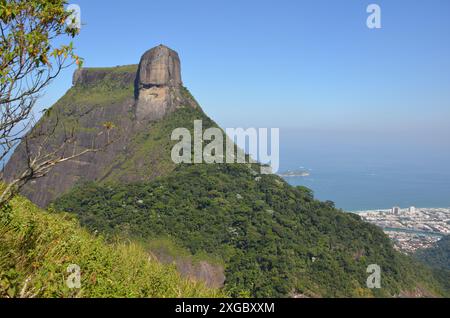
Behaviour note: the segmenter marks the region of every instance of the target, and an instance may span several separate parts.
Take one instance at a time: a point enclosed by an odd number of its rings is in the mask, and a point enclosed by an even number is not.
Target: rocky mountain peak
[[[148,88],[152,86],[168,86],[177,87],[182,85],[181,75],[180,60],[177,52],[163,45],[160,45],[145,52],[141,58],[139,65],[139,73],[138,77],[139,81],[139,86]]]
[[[140,60],[136,82],[136,94],[137,98],[136,111],[136,116],[139,121],[154,121],[163,118],[165,115],[174,111],[178,108],[187,106],[196,107],[196,102],[183,94],[183,89],[181,77],[181,71],[180,60],[177,52],[163,45],[159,45],[144,53]]]
[[[44,207],[63,193],[69,191],[77,182],[93,181],[132,182],[150,180],[171,170],[170,151],[166,150],[171,141],[168,135],[161,136],[164,126],[170,124],[170,114],[185,108],[185,113],[203,116],[199,105],[182,84],[180,70],[180,60],[176,52],[164,46],[160,45],[144,53],[139,65],[127,65],[111,67],[93,67],[78,69],[73,76],[73,86],[52,108],[52,116],[43,116],[39,125],[31,131],[41,135],[40,127],[52,127],[56,121],[58,126],[50,142],[44,146],[48,149],[57,149],[61,146],[59,142],[65,138],[66,127],[74,127],[72,133],[77,141],[75,150],[80,151],[91,148],[94,140],[101,148],[105,123],[113,123],[116,128],[110,134],[115,141],[103,151],[86,154],[78,159],[58,165],[46,176],[27,185],[22,192],[35,203]],[[4,169],[4,178],[9,182],[25,170],[27,162],[27,146],[21,143]],[[189,125],[197,117],[186,117],[185,126]],[[33,139],[33,144],[39,145],[41,138]],[[66,147],[74,151],[71,144]]]

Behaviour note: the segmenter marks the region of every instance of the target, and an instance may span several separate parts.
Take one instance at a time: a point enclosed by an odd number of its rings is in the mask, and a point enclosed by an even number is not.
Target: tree
[[[66,22],[71,14],[64,9],[65,1],[61,0],[52,1],[38,0],[31,1],[23,0],[0,0],[0,103],[1,107],[0,130],[0,160],[5,159],[21,139],[24,133],[30,127],[33,108],[39,95],[50,82],[60,74],[61,70],[75,63],[80,64],[80,59],[74,52],[72,44],[56,46],[51,43],[66,36],[75,37],[80,30],[71,27]]]
[[[0,104],[1,108],[0,119],[0,161],[7,159],[18,143],[24,142],[27,150],[27,168],[0,193],[0,207],[25,184],[30,180],[44,176],[56,164],[81,156],[90,151],[98,151],[98,149],[85,149],[79,153],[75,151],[67,156],[67,145],[76,143],[75,139],[69,133],[61,142],[61,146],[56,149],[47,149],[46,143],[54,129],[49,127],[43,132],[44,136],[26,133],[34,123],[33,111],[36,102],[45,89],[62,71],[75,63],[81,68],[82,60],[75,53],[71,39],[78,35],[79,30],[74,22],[72,12],[65,10],[66,0],[0,0]],[[39,145],[35,142],[31,145],[30,139],[39,140]],[[108,137],[111,127],[107,125]]]

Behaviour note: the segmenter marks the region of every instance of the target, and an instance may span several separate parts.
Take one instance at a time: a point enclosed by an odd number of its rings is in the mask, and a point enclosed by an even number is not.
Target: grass
[[[102,80],[100,80],[94,84],[88,85],[79,85],[73,86],[61,100],[57,103],[62,105],[64,110],[64,105],[70,105],[70,110],[75,106],[85,108],[89,105],[89,107],[96,107],[107,106],[120,103],[129,98],[134,98],[134,85],[131,81],[130,83],[111,80],[112,75],[114,74],[110,73]]]
[[[210,254],[200,251],[194,255],[187,249],[176,243],[173,238],[160,236],[162,237],[153,238],[150,240],[144,240],[140,238],[134,238],[133,241],[140,242],[143,247],[147,250],[154,252],[163,252],[167,256],[171,257],[175,259],[180,258],[185,260],[189,260],[193,265],[198,264],[201,262],[207,262],[212,265],[220,266],[225,267],[226,265],[223,260],[223,259],[215,255]]]
[[[225,296],[221,291],[206,288],[203,284],[183,279],[172,265],[163,265],[150,257],[138,243],[124,243],[106,244],[104,238],[90,234],[79,226],[75,218],[66,214],[55,214],[39,209],[29,201],[21,197],[17,197],[12,200],[10,208],[2,210],[0,217],[0,297],[99,297],[104,298],[127,297],[214,297]],[[70,264],[77,264],[81,269],[81,289],[70,289],[65,282],[70,277],[67,269]]]

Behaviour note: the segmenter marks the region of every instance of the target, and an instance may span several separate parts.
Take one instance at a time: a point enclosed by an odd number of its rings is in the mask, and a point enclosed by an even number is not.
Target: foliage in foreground
[[[0,162],[10,157],[17,145],[22,142],[30,143],[35,137],[27,133],[34,121],[35,106],[46,87],[59,75],[61,71],[74,63],[81,67],[82,61],[74,52],[73,43],[67,41],[79,34],[79,27],[71,13],[66,10],[67,0],[0,0]],[[39,177],[43,171],[39,169],[45,166],[49,159],[53,161],[51,167],[61,162],[54,161],[60,156],[54,156],[50,153],[43,154],[40,150],[32,154],[27,152],[27,168],[17,172],[13,182],[1,174],[0,180],[9,182],[7,187],[1,189],[0,196],[1,207],[11,198],[22,189],[26,182]]]
[[[79,227],[78,223],[73,217],[66,214],[51,214],[38,208],[24,198],[17,197],[12,200],[10,207],[4,209],[0,215],[0,297],[197,297],[211,297],[222,296],[220,292],[206,288],[201,284],[182,279],[173,266],[163,265],[149,257],[139,245],[119,243],[108,246],[101,237],[95,237]],[[81,269],[81,289],[69,289],[66,284],[69,274],[66,268],[71,264],[77,264]]]

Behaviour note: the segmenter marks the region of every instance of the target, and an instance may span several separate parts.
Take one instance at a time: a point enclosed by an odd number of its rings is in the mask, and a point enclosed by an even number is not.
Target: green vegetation
[[[127,182],[131,180],[146,180],[170,173],[176,167],[170,158],[172,146],[177,142],[171,140],[171,135],[174,129],[180,127],[185,127],[192,131],[194,120],[202,120],[205,129],[211,127],[217,127],[216,123],[206,116],[200,107],[194,109],[190,107],[182,107],[175,112],[168,115],[164,120],[147,124],[147,127],[140,127],[132,132],[131,123],[126,131],[121,131],[121,125],[124,121],[123,114],[116,115],[112,113],[108,118],[115,127],[112,132],[119,135],[127,135],[126,149],[116,155],[114,163],[104,168],[99,179],[103,182]],[[95,76],[101,76],[95,82],[87,85],[79,84],[72,87],[51,109],[48,114],[36,126],[44,125],[53,127],[58,120],[56,137],[72,131],[75,135],[82,133],[91,136],[93,140],[98,137],[99,132],[104,131],[104,122],[93,123],[95,115],[104,117],[111,105],[119,105],[128,100],[133,101],[134,95],[134,81],[122,81],[124,74],[136,71],[136,65],[111,68],[89,68],[84,70]],[[131,109],[128,113],[130,124],[135,113]],[[189,91],[184,86],[181,92],[187,96],[191,96]]]
[[[448,295],[450,292],[450,236],[448,235],[440,240],[435,247],[427,249],[417,251],[414,257],[423,263],[433,268],[434,273],[436,278],[441,282],[445,289]]]
[[[196,109],[185,107],[179,109],[175,112],[168,115],[164,120],[153,123],[148,128],[137,134],[132,138],[127,146],[127,151],[120,154],[115,161],[114,165],[107,167],[103,173],[105,176],[101,182],[123,182],[129,180],[145,180],[170,173],[176,167],[171,158],[171,150],[173,146],[178,141],[171,141],[171,135],[174,129],[184,127],[193,132],[194,120],[202,120],[204,128],[216,126],[216,124],[204,114],[200,108]]]
[[[18,144],[22,141],[27,140],[27,145],[31,136],[27,134],[29,126],[34,121],[35,107],[42,94],[52,81],[57,78],[62,70],[73,64],[82,65],[82,59],[75,53],[73,43],[68,41],[68,37],[73,38],[79,34],[80,27],[77,20],[66,7],[68,3],[64,0],[0,0],[0,7],[0,160],[3,164],[14,152]],[[16,194],[23,188],[26,179],[31,176],[21,173],[22,177],[13,181],[6,177],[2,171],[0,175],[0,181],[9,183],[0,193],[0,206],[2,207]],[[36,158],[28,158],[29,166],[34,166],[32,175],[39,175]]]
[[[136,243],[116,243],[108,246],[102,237],[92,235],[80,228],[75,218],[66,214],[51,214],[38,208],[22,197],[15,197],[8,208],[3,209],[0,215],[0,297],[197,297],[212,297],[223,296],[221,292],[208,289],[201,284],[182,279],[173,266],[165,266],[154,260]],[[67,268],[70,264],[77,264],[81,269],[81,289],[69,289],[65,283],[68,277]]]
[[[129,65],[121,65],[113,67],[88,67],[82,68],[85,70],[95,72],[106,72],[114,74],[118,74],[131,73],[135,75],[138,69],[138,65],[136,64],[131,64]]]
[[[90,69],[84,69],[82,70],[94,75],[91,76],[100,76],[100,78],[95,80],[95,82],[87,84],[80,84],[73,86],[55,106],[60,109],[67,105],[70,110],[76,109],[81,112],[89,108],[105,106],[122,103],[126,99],[134,97],[134,84],[133,80],[127,80],[124,74],[129,73],[126,68],[121,71],[118,71],[122,68],[118,68],[119,70],[113,71],[97,72]]]
[[[85,122],[89,115],[93,116],[106,113],[114,105],[119,105],[123,103],[127,100],[133,100],[134,96],[134,82],[129,78],[133,78],[137,67],[136,65],[131,65],[112,68],[99,69],[89,68],[81,70],[91,75],[89,76],[96,78],[92,83],[86,84],[77,84],[70,88],[63,97],[58,100],[56,104],[46,111],[45,117],[44,115],[34,129],[38,134],[42,134],[41,129],[46,132],[57,128],[53,134],[52,139],[56,139],[65,134],[77,134],[81,133],[88,134],[94,137],[98,135],[104,128],[104,122],[99,122],[93,126],[89,119]],[[112,114],[108,116],[112,124],[121,122],[120,115]],[[132,115],[130,112],[130,119]]]
[[[395,252],[390,241],[381,230],[374,226],[361,221],[358,216],[336,210],[331,202],[322,203],[314,199],[310,190],[303,187],[291,187],[278,177],[272,175],[260,176],[255,180],[258,166],[220,164],[216,165],[181,165],[168,175],[149,182],[121,185],[87,183],[78,187],[58,200],[55,205],[55,209],[76,214],[83,226],[111,237],[122,235],[138,240],[149,240],[166,236],[195,255],[201,252],[221,258],[226,267],[226,288],[232,296],[251,295],[259,297],[274,296],[287,296],[297,293],[312,296],[346,297],[353,296],[392,296],[419,288],[425,289],[436,295],[440,295],[440,288],[430,272],[407,257]],[[379,264],[382,270],[382,289],[366,289],[367,270],[368,264]]]
[[[434,268],[444,268],[450,270],[450,235],[447,235],[437,242],[436,246],[432,248],[416,251],[415,257],[420,260]]]

